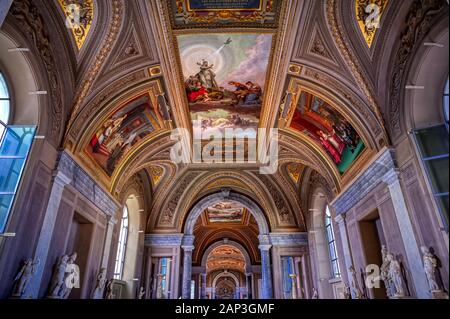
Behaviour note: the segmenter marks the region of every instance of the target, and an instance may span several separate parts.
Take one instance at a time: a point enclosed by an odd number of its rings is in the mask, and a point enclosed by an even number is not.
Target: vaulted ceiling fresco
[[[207,271],[222,270],[236,270],[244,273],[246,264],[245,263],[245,259],[241,251],[234,247],[229,245],[222,245],[215,248],[209,255],[207,259]]]
[[[345,173],[355,160],[362,152],[365,148],[364,142],[354,127],[333,107],[321,99],[307,92],[302,92],[298,100],[291,122],[291,128],[299,131],[309,136],[324,149],[336,165],[341,174]]]
[[[201,139],[202,134],[208,135],[213,134],[217,130],[223,133],[225,128],[240,129],[253,129],[250,137],[255,138],[259,121],[272,43],[272,35],[261,33],[222,33],[220,34],[193,34],[177,36],[183,75],[185,82],[186,95],[194,130],[194,139]]]

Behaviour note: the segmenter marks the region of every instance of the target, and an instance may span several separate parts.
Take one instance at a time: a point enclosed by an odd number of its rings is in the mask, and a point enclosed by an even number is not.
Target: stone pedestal
[[[442,291],[431,291],[432,299],[449,299],[449,296],[446,292]]]

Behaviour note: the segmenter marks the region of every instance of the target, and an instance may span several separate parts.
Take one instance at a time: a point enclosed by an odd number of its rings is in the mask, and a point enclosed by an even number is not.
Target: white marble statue
[[[345,283],[343,291],[343,299],[351,299],[351,293],[350,286],[346,283]]]
[[[66,268],[64,280],[64,284],[60,293],[60,298],[63,299],[67,299],[69,296],[71,292],[73,287],[79,288],[79,269],[77,265],[75,263],[77,256],[77,252],[73,252],[69,257]]]
[[[390,276],[389,275],[389,262],[387,258],[387,254],[389,253],[385,245],[382,245],[381,253],[382,255],[382,264],[380,268],[380,277],[383,281],[386,289],[386,293],[388,297],[392,297],[393,296],[395,292],[394,290],[393,283]]]
[[[403,277],[401,265],[399,261],[395,258],[394,254],[393,254],[389,252],[387,254],[387,259],[389,263],[389,267],[388,272],[390,279],[391,280],[393,284],[394,292],[393,297],[404,297],[406,296],[404,279]]]
[[[115,297],[114,293],[113,292],[113,287],[114,279],[111,279],[107,282],[106,287],[105,299],[114,299]]]
[[[14,280],[15,283],[12,295],[13,298],[25,298],[26,289],[31,279],[35,272],[36,266],[40,263],[38,258],[35,262],[33,259],[25,260],[21,269],[16,276]]]
[[[144,299],[144,297],[146,293],[147,292],[143,289],[145,288],[141,286],[138,294],[138,299]]]
[[[96,285],[92,294],[92,299],[103,299],[105,289],[106,281],[106,268],[103,268],[103,266],[97,276],[96,281]]]
[[[438,292],[442,291],[442,289],[439,285],[437,281],[437,267],[438,263],[437,259],[430,251],[427,247],[423,246],[422,245],[421,249],[423,256],[423,262],[424,268],[428,282],[429,286],[431,292]]]
[[[365,299],[364,293],[362,291],[359,286],[359,281],[358,283],[356,271],[353,265],[349,267],[349,271],[351,272],[352,276],[352,286],[355,298],[356,299]]]
[[[311,299],[319,299],[319,297],[317,289],[313,287],[312,292],[313,292],[312,295]]]
[[[65,284],[65,273],[67,268],[67,264],[69,259],[69,255],[63,255],[59,260],[57,263],[54,268],[53,275],[51,281],[50,286],[47,297],[50,298],[60,298],[62,289]]]

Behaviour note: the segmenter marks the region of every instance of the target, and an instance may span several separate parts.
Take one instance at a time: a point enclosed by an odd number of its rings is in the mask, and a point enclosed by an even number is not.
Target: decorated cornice
[[[114,216],[119,208],[120,207],[114,199],[105,191],[99,186],[95,180],[91,178],[89,174],[84,171],[82,167],[77,164],[68,153],[64,151],[61,153],[57,170],[70,180],[70,185],[74,187],[79,192],[84,196],[94,205],[107,215]]]
[[[354,207],[368,194],[381,183],[386,180],[386,177],[391,175],[392,172],[396,171],[396,161],[394,156],[394,150],[390,148],[385,148],[379,152],[372,162],[369,162],[365,169],[361,171],[362,173],[353,180],[351,184],[338,195],[330,205],[334,208],[337,215],[347,213],[350,209]]]

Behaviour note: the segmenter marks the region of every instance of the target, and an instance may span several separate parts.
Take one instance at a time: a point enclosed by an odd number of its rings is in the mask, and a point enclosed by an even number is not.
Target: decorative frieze
[[[70,185],[71,185],[103,212],[107,215],[112,216],[116,213],[119,207],[113,198],[98,185],[70,156],[64,151],[61,155],[59,160],[58,171],[60,172],[70,180]]]
[[[273,246],[289,246],[308,245],[308,234],[305,232],[299,232],[295,233],[270,233],[269,238],[270,236],[270,241]]]
[[[380,183],[384,181],[386,176],[391,172],[395,171],[396,167],[394,156],[394,149],[384,149],[366,170],[350,184],[351,186],[342,192],[332,203],[337,215],[345,213],[351,209],[376,187]]]
[[[145,237],[145,246],[181,246],[184,234],[178,233],[176,234],[146,234]]]

